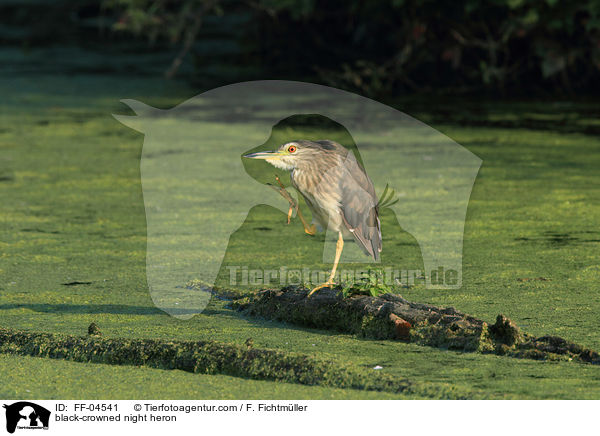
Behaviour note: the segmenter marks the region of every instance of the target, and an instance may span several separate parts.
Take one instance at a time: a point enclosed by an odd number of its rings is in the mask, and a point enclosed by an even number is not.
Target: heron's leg
[[[305,221],[303,217],[300,215],[300,211],[298,209],[297,211],[300,218],[301,216],[301,220],[303,224],[305,233],[310,234],[308,235],[314,236],[316,233],[316,226],[313,224],[309,226]]]
[[[316,226],[312,225],[309,226],[305,220],[299,208],[299,206],[289,194],[282,183],[279,177],[276,174],[275,178],[279,185],[279,188],[272,187],[275,189],[290,203],[290,205],[287,216],[287,224],[290,224],[292,213],[295,208],[297,214],[301,221],[303,225],[305,233],[312,235],[316,235]]]
[[[330,275],[328,281],[312,289],[308,296],[309,297],[316,291],[325,287],[329,287],[334,284],[334,280],[337,269],[343,248],[344,242],[341,230],[339,233],[338,240],[336,244],[336,251],[334,260],[334,264]]]
[[[314,236],[316,233],[316,227],[314,224],[308,225],[301,212],[299,208],[298,204],[296,204],[295,207],[296,212],[302,223],[304,228],[305,233],[310,234],[308,235]],[[293,207],[291,204],[288,213],[288,224],[289,224],[292,213]]]

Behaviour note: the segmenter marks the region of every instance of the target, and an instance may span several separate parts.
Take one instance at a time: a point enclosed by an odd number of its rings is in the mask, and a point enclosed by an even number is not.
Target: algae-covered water
[[[3,381],[0,398],[352,398],[447,398],[449,390],[462,398],[600,398],[600,367],[572,362],[544,362],[439,350],[398,342],[372,340],[244,317],[227,307],[227,302],[215,298],[203,313],[185,321],[171,317],[153,306],[146,281],[146,223],[140,178],[140,160],[143,136],[115,121],[111,113],[130,113],[118,100],[131,97],[165,109],[199,93],[198,88],[149,76],[74,74],[3,74],[0,80],[0,200],[0,328],[85,336],[89,323],[97,323],[105,338],[218,341],[242,345],[250,337],[256,347],[309,355],[361,371],[377,371],[427,388],[397,394],[257,380],[218,374],[192,374],[176,370],[77,362],[0,354]],[[419,284],[400,291],[408,300],[453,307],[489,322],[503,313],[532,335],[555,334],[596,350],[600,349],[600,227],[600,143],[597,105],[566,103],[464,103],[458,111],[423,108],[399,103],[398,108],[428,122],[484,160],[473,189],[465,226],[463,285],[460,290],[430,290]],[[315,265],[327,269],[321,262],[322,235],[309,242],[297,218],[285,226],[285,213],[259,205],[231,239],[225,263],[278,264],[282,256],[315,259]],[[419,245],[405,232],[386,242],[385,227],[397,225],[393,216],[383,214],[384,260],[395,263],[419,267]]]

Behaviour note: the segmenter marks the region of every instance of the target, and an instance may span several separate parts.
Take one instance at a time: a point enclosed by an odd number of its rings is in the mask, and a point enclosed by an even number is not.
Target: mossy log
[[[109,339],[96,336],[83,337],[19,331],[0,328],[0,353],[16,354],[104,364],[145,366],[163,369],[177,369],[194,373],[215,374],[224,374],[259,379],[284,381],[312,385],[320,385],[380,390],[390,390],[399,392],[407,388],[409,384],[406,380],[378,379],[365,382],[360,375],[327,361],[317,359],[303,354],[255,348],[250,344],[240,345],[223,343],[215,341],[168,341],[143,339],[135,340],[120,338]]]
[[[298,287],[288,287],[278,290],[263,290],[256,295],[233,301],[233,307],[248,315],[292,323],[298,325],[354,334],[367,338],[405,341],[421,345],[468,352],[495,353],[500,355],[545,360],[573,360],[600,365],[600,355],[596,352],[559,337],[551,336],[536,337],[520,331],[516,324],[503,315],[498,315],[495,323],[491,324],[450,307],[442,308],[431,305],[411,302],[397,295],[387,294],[379,297],[359,296],[344,298],[339,291],[326,288],[308,298],[308,290]]]
[[[336,388],[343,388],[411,394],[429,398],[450,399],[485,398],[484,394],[476,392],[465,392],[451,385],[415,382],[399,377],[299,353],[259,348],[255,348],[250,338],[242,345],[211,341],[174,341],[143,339],[105,338],[95,332],[86,336],[58,335],[47,333],[29,332],[0,328],[0,353],[60,359],[79,362],[142,366],[168,370],[174,369],[203,374],[222,374],[260,380],[268,380]]]

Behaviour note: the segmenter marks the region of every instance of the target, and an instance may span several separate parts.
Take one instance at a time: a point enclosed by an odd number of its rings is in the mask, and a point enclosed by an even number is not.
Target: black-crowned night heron
[[[344,238],[351,235],[366,254],[378,261],[381,250],[381,236],[378,206],[378,200],[372,183],[363,167],[356,160],[352,152],[335,142],[327,140],[314,141],[304,140],[296,140],[282,145],[275,151],[259,152],[245,155],[246,158],[263,159],[277,168],[290,171],[292,184],[304,198],[313,215],[313,220],[324,229],[329,229],[338,233],[338,237],[333,267],[328,280],[311,291],[309,295],[322,288],[332,286],[344,244]],[[306,233],[314,232],[304,223]]]

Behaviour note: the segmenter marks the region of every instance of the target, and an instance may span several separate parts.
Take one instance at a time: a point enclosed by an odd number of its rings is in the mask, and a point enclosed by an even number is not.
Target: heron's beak
[[[284,155],[282,152],[278,151],[263,151],[265,152],[260,152],[252,153],[242,156],[246,158],[257,159],[267,159],[276,158],[280,157]]]

